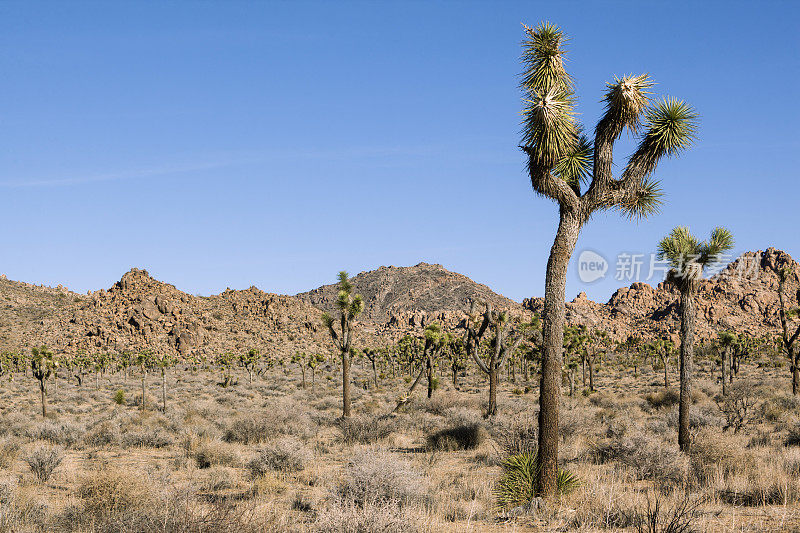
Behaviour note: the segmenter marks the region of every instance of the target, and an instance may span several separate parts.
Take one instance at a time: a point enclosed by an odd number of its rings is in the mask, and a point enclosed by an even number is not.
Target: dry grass
[[[461,392],[450,389],[447,379],[428,401],[420,395],[394,415],[390,414],[407,385],[402,378],[382,381],[378,389],[354,388],[354,417],[340,421],[339,374],[334,370],[319,372],[315,390],[301,390],[298,376],[275,369],[249,386],[246,377],[227,389],[217,386],[218,375],[176,372],[170,383],[167,413],[162,413],[156,400],[142,413],[134,400],[141,392],[135,375],[126,383],[119,374],[102,377],[100,391],[60,380],[50,399],[51,418],[40,420],[35,382],[21,375],[0,389],[0,495],[0,532],[239,532],[272,530],[297,532],[516,531],[678,531],[687,522],[693,531],[790,531],[800,527],[800,403],[786,392],[788,380],[779,370],[743,365],[741,374],[759,386],[734,389],[758,391],[737,432],[723,402],[714,401],[720,385],[701,373],[691,412],[692,448],[688,455],[677,451],[675,393],[660,386],[661,371],[638,376],[607,364],[600,371],[598,393],[562,400],[560,449],[564,467],[581,479],[581,485],[535,514],[508,519],[497,509],[495,494],[503,457],[536,450],[536,382],[501,385],[498,416],[485,421],[480,415],[487,394],[482,376],[472,374],[461,379]],[[358,383],[371,377],[371,368],[355,368]],[[147,397],[159,398],[159,382],[150,380]],[[117,390],[123,390],[129,404],[114,402]],[[533,394],[512,393],[532,386]]]

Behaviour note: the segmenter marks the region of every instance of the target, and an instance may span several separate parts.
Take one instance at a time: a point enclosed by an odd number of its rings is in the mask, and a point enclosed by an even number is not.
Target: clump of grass
[[[441,451],[449,451],[473,449],[478,447],[485,439],[487,435],[486,430],[479,424],[467,424],[463,425],[458,425],[435,432],[427,437],[427,446],[431,449]]]

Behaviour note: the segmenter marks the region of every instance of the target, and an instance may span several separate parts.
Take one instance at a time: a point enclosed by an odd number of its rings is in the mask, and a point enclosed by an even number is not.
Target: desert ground
[[[42,419],[38,383],[27,373],[2,384],[0,418],[0,530],[17,532],[52,531],[89,532],[403,531],[800,531],[800,400],[790,394],[788,370],[759,361],[745,361],[731,386],[728,404],[717,404],[719,372],[711,361],[699,362],[691,421],[693,443],[690,455],[680,454],[676,442],[677,392],[663,387],[663,371],[646,363],[635,373],[609,357],[597,371],[596,391],[590,394],[578,382],[575,397],[563,397],[561,432],[563,467],[578,478],[571,490],[539,509],[501,509],[495,496],[504,458],[536,446],[536,382],[502,380],[496,417],[482,418],[487,389],[484,377],[473,369],[461,378],[460,390],[454,390],[445,371],[431,399],[419,388],[411,401],[392,414],[398,400],[408,389],[408,378],[383,376],[375,389],[368,361],[354,366],[354,417],[341,423],[341,374],[334,363],[307,377],[305,390],[297,368],[273,368],[249,382],[247,374],[238,368],[233,385],[222,388],[220,372],[177,367],[168,371],[166,412],[162,407],[162,381],[157,372],[147,375],[146,409],[141,409],[141,378],[136,372],[87,376],[81,385],[65,372],[50,384],[48,417]],[[677,373],[669,370],[670,385],[677,386]]]

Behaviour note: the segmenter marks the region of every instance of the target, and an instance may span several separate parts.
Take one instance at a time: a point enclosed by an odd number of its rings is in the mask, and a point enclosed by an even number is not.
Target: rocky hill
[[[132,269],[110,288],[81,295],[62,287],[50,288],[0,278],[0,349],[25,350],[42,343],[61,351],[137,350],[147,348],[184,355],[197,354],[213,355],[223,351],[239,351],[254,347],[275,355],[285,355],[298,350],[332,351],[332,344],[320,321],[321,310],[333,310],[337,292],[332,284],[293,297],[268,293],[253,287],[246,290],[228,290],[210,297],[195,296],[152,278],[145,270]],[[421,263],[412,267],[383,267],[353,277],[354,287],[366,300],[357,335],[359,344],[390,343],[408,331],[417,330],[431,321],[440,320],[452,328],[461,321],[472,299],[517,313],[542,312],[542,298],[526,299],[521,305],[460,274],[451,272],[440,265]],[[702,281],[698,297],[698,336],[711,337],[720,329],[759,334],[778,331],[777,270],[791,264],[800,273],[800,266],[786,253],[771,247],[764,251],[746,253],[712,278]],[[568,323],[581,323],[605,329],[617,340],[635,332],[650,336],[678,336],[678,292],[662,283],[655,288],[645,283],[634,283],[615,292],[607,303],[592,302],[582,293],[566,306]],[[788,295],[793,295],[800,285],[796,277],[788,282]]]
[[[439,320],[453,326],[462,319],[472,300],[492,303],[495,308],[519,310],[520,304],[494,292],[487,286],[473,281],[464,275],[452,272],[437,264],[420,263],[411,267],[383,266],[375,270],[363,272],[352,278],[355,292],[362,295],[366,306],[361,321],[368,321],[378,326],[393,328],[420,327],[433,320]],[[337,285],[331,284],[297,295],[298,298],[316,307],[330,312],[334,311],[338,293]]]
[[[713,277],[702,281],[697,298],[697,327],[699,337],[710,337],[723,329],[755,335],[778,331],[778,271],[785,266],[793,266],[796,273],[800,273],[800,266],[785,252],[772,248],[762,251],[745,253]],[[678,291],[662,282],[655,288],[645,283],[634,283],[630,287],[619,288],[605,304],[594,302],[581,293],[567,305],[567,322],[573,324],[585,324],[607,330],[615,339],[623,339],[633,332],[649,337],[669,335],[676,338],[679,330]],[[540,313],[544,305],[542,298],[531,298],[523,301],[524,308]],[[796,276],[787,283],[787,297],[792,298],[798,288],[798,278]]]
[[[0,338],[0,348],[25,348],[38,344],[46,344],[62,351],[136,350],[148,348],[160,351],[172,351],[180,355],[209,354],[255,347],[271,353],[286,353],[298,349],[320,350],[329,348],[329,342],[319,323],[319,310],[293,297],[266,293],[253,287],[243,291],[229,290],[211,297],[193,296],[152,278],[146,270],[132,269],[108,290],[99,290],[84,296],[71,293],[65,289],[48,289],[0,279],[0,298],[5,304],[0,317],[4,337]]]

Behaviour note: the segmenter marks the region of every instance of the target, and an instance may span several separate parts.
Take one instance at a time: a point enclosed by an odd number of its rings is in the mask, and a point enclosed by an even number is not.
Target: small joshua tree
[[[468,335],[479,342],[472,344],[471,355],[477,366],[489,379],[489,399],[487,407],[486,416],[491,417],[497,413],[497,390],[499,386],[499,373],[509,355],[515,352],[525,338],[525,331],[529,324],[518,323],[514,327],[507,329],[510,323],[509,315],[504,311],[493,311],[487,303],[481,320],[474,312],[474,305],[466,322],[469,331]],[[478,355],[478,349],[480,340],[487,330],[493,333],[486,359]]]
[[[166,376],[167,370],[173,366],[176,361],[174,357],[171,353],[164,352],[155,356],[154,361],[159,370],[161,375],[162,395],[162,411],[166,413],[167,403],[166,405],[167,397],[167,389]]]
[[[353,287],[347,272],[341,271],[339,275],[337,306],[339,311],[338,322],[328,313],[323,313],[322,320],[328,330],[337,349],[339,350],[342,362],[342,413],[343,419],[351,416],[350,368],[353,345],[354,321],[364,308],[364,304],[361,295],[353,293]]]
[[[680,449],[687,452],[690,443],[689,430],[689,407],[691,400],[691,388],[694,347],[696,304],[695,300],[704,269],[720,261],[722,255],[733,249],[734,241],[732,234],[726,228],[718,227],[713,230],[709,241],[705,242],[698,241],[690,232],[688,227],[680,226],[673,229],[671,233],[660,241],[658,248],[658,255],[660,259],[668,261],[671,267],[667,275],[667,282],[675,286],[680,294],[681,337],[680,356],[680,389],[678,438]]]
[[[150,349],[139,352],[136,356],[136,363],[141,372],[141,401],[140,408],[142,411],[146,410],[146,378],[149,370],[155,368],[157,363],[156,358]]]
[[[261,358],[261,354],[259,350],[255,348],[251,348],[250,350],[241,354],[239,358],[240,362],[247,372],[249,380],[249,384],[252,385],[253,379],[253,374]]]
[[[377,369],[376,364],[381,352],[377,349],[373,348],[364,348],[362,351],[365,358],[366,358],[370,361],[372,369],[374,386],[377,390],[378,384]]]
[[[434,388],[434,380],[433,371],[437,360],[452,338],[448,333],[443,333],[441,327],[437,322],[427,325],[424,331],[424,346],[422,350],[422,365],[419,373],[405,397],[401,398],[395,410],[405,404],[409,401],[413,392],[422,379],[423,375],[426,375],[428,384],[427,397],[431,399]]]
[[[781,339],[784,350],[790,362],[790,369],[792,373],[792,391],[794,396],[800,394],[800,348],[797,341],[800,336],[800,323],[792,332],[790,324],[790,320],[800,317],[800,287],[795,295],[798,306],[787,309],[784,292],[786,283],[793,274],[800,283],[800,277],[790,268],[786,267],[778,271],[779,280],[778,293],[780,306],[779,309],[779,315],[781,326]]]
[[[298,351],[293,354],[290,361],[293,364],[297,364],[301,371],[302,381],[302,387],[305,391],[306,387],[306,383],[305,370],[307,366],[307,353]]]
[[[47,384],[47,380],[58,367],[59,363],[57,356],[45,346],[32,348],[31,366],[33,377],[38,379],[41,397],[42,416],[46,417],[46,408],[47,404],[46,400]]]
[[[223,375],[223,381],[218,384],[225,388],[238,384],[236,380],[232,377],[232,371],[235,359],[234,353],[229,352],[225,352],[216,356],[215,361],[216,365],[221,368]]]
[[[306,363],[308,367],[311,371],[312,383],[312,392],[315,388],[315,378],[316,370],[318,366],[326,361],[326,358],[323,354],[315,353],[309,356]]]
[[[720,348],[721,360],[721,379],[722,395],[725,396],[728,394],[728,383],[727,374],[730,370],[729,365],[731,351],[737,340],[736,335],[730,332],[720,332],[718,335],[718,343]]]

